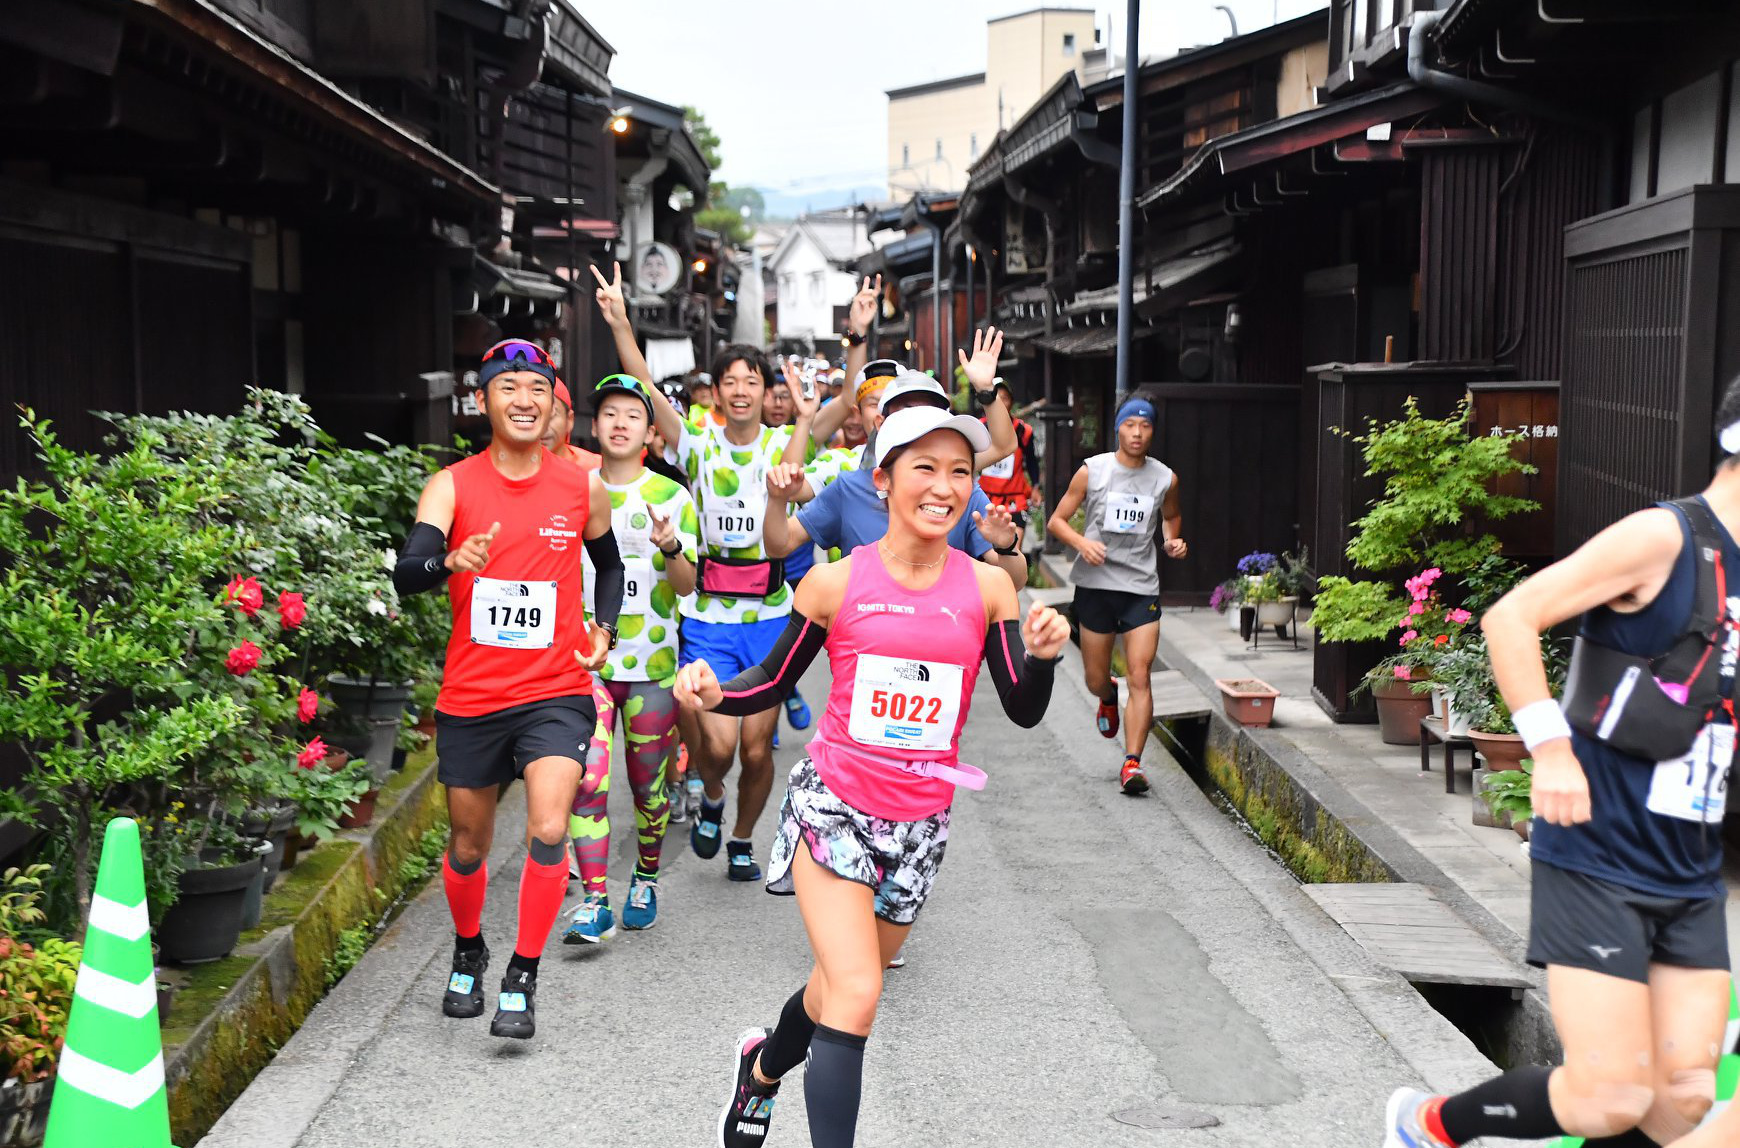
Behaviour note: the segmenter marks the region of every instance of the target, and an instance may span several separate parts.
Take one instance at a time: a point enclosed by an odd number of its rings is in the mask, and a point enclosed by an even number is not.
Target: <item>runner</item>
[[[549,427],[542,439],[543,445],[558,457],[577,464],[584,470],[597,469],[601,463],[600,454],[572,445],[572,432],[575,421],[572,397],[566,384],[558,377],[554,386],[555,407],[552,411]]]
[[[945,850],[955,785],[982,788],[985,774],[958,761],[957,750],[981,660],[988,664],[1006,713],[1020,726],[1036,726],[1048,704],[1055,660],[1069,633],[1065,619],[1036,603],[1022,620],[1015,590],[1005,577],[949,547],[948,530],[965,513],[973,486],[973,451],[990,445],[986,429],[973,417],[924,406],[892,414],[878,434],[876,480],[889,505],[886,536],[806,578],[779,644],[765,661],[723,685],[705,659],[680,670],[675,691],[682,705],[741,715],[767,710],[825,647],[834,681],[810,752],[791,771],[770,867],[769,892],[795,895],[815,956],[810,981],[786,1002],[776,1029],[752,1028],[737,1041],[731,1092],[718,1127],[721,1148],[764,1144],[781,1077],[807,1059],[805,1087],[811,1138],[816,1148],[843,1148],[854,1143],[865,1047],[881,993],[883,964],[896,952],[933,886]]]
[[[565,834],[569,810],[582,775],[586,741],[597,723],[590,671],[602,666],[612,643],[623,594],[623,567],[611,529],[610,504],[597,474],[561,464],[541,443],[551,417],[555,374],[547,355],[533,344],[510,339],[484,352],[477,401],[492,423],[489,450],[449,466],[431,478],[421,494],[415,523],[394,570],[394,585],[401,595],[432,589],[448,580],[454,622],[436,714],[439,781],[445,786],[451,829],[442,878],[457,936],[443,1007],[446,1016],[480,1016],[485,1005],[479,983],[490,961],[481,926],[498,793],[502,784],[523,776],[527,793],[529,847],[519,886],[518,939],[503,976],[491,1035],[524,1039],[535,1034],[534,997],[540,956],[566,889]],[[588,631],[583,611],[582,542],[597,571],[596,625]]]
[[[781,564],[762,549],[763,521],[767,512],[766,474],[781,461],[802,462],[816,405],[800,393],[791,396],[797,417],[793,427],[767,428],[759,423],[769,369],[757,349],[733,344],[717,354],[712,371],[724,425],[698,429],[684,421],[660,393],[651,392],[655,421],[667,441],[676,440],[678,461],[688,474],[702,531],[697,594],[682,600],[681,662],[703,658],[734,673],[759,663],[778,638],[790,609],[791,592],[782,579]],[[752,835],[773,783],[772,738],[778,715],[761,713],[743,719],[703,714],[684,734],[705,793],[690,832],[691,847],[702,858],[716,857],[722,841],[726,778],[735,758],[741,763],[736,821],[726,846],[729,878],[744,882],[760,880],[761,871],[754,858]],[[634,338],[621,296],[620,267],[610,282],[594,267],[597,300],[626,364]]]
[[[989,402],[1001,404],[1009,413],[1015,434],[1015,449],[1012,454],[984,469],[979,478],[980,485],[993,502],[1007,507],[1018,522],[1025,522],[1031,500],[1036,498],[1040,480],[1037,455],[1034,449],[1034,433],[1030,425],[1015,416],[1013,396],[1007,383],[1000,377],[995,377]]]
[[[1115,739],[1119,729],[1118,686],[1110,671],[1115,636],[1123,634],[1129,696],[1123,716],[1125,756],[1118,779],[1123,792],[1134,796],[1147,791],[1150,785],[1140,765],[1152,722],[1151,666],[1157,649],[1160,619],[1157,541],[1166,557],[1183,558],[1189,550],[1183,540],[1176,474],[1148,454],[1156,412],[1145,399],[1131,398],[1119,409],[1116,427],[1118,450],[1092,457],[1080,467],[1047,521],[1050,533],[1079,553],[1070,573],[1075,586],[1074,615],[1080,629],[1080,646],[1087,686],[1100,700],[1096,721],[1102,736]],[[1068,520],[1085,504],[1084,532],[1075,531]]]
[[[1703,494],[1633,513],[1513,590],[1481,619],[1502,697],[1533,758],[1532,895],[1528,961],[1546,969],[1553,1019],[1565,1052],[1563,1067],[1526,1066],[1448,1099],[1402,1088],[1391,1097],[1385,1119],[1387,1148],[1441,1148],[1480,1138],[1535,1139],[1565,1133],[1592,1138],[1589,1144],[1702,1148],[1740,1143],[1740,1118],[1733,1109],[1694,1134],[1715,1097],[1715,1070],[1728,1012],[1729,972],[1721,830],[1735,735],[1732,696],[1740,642],[1740,601],[1726,589],[1740,573],[1740,379],[1728,387],[1716,420],[1724,459]],[[1582,615],[1563,706],[1550,695],[1538,636]]]
[[[607,892],[610,834],[608,807],[614,731],[620,714],[627,771],[635,808],[638,850],[621,924],[630,931],[652,928],[657,918],[657,886],[661,848],[671,809],[665,765],[676,743],[676,709],[671,692],[678,656],[677,600],[695,591],[696,525],[693,503],[686,489],[642,464],[652,427],[652,404],[643,381],[624,373],[600,380],[592,394],[595,425],[604,457],[600,475],[610,503],[612,523],[625,570],[618,643],[593,683],[599,718],[586,761],[586,774],[573,803],[569,831],[583,895],[564,934],[564,944],[601,943],[615,934],[615,922]]]

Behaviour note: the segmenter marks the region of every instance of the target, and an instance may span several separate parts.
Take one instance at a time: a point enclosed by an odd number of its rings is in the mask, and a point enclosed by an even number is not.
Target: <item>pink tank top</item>
[[[966,720],[985,645],[986,613],[970,556],[950,547],[940,579],[928,590],[914,591],[898,584],[889,573],[876,544],[854,548],[845,596],[825,643],[833,676],[827,705],[808,750],[824,783],[846,803],[872,816],[901,821],[922,820],[950,806],[955,783],[927,773],[927,764],[956,767],[958,736]]]

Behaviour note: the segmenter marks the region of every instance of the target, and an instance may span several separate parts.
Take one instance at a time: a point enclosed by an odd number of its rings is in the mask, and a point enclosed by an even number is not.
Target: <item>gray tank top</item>
[[[1105,564],[1094,566],[1077,556],[1070,578],[1079,586],[1148,595],[1159,593],[1158,558],[1155,544],[1164,498],[1174,479],[1172,470],[1157,460],[1148,457],[1140,470],[1121,465],[1115,452],[1090,457],[1085,463],[1089,484],[1084,503],[1084,537],[1106,545]]]

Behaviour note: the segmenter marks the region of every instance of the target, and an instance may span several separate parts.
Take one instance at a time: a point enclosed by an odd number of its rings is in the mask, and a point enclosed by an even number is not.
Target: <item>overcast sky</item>
[[[609,6],[583,4],[587,19],[617,51],[609,74],[613,84],[670,104],[698,106],[721,138],[722,168],[714,177],[786,192],[883,183],[886,173],[886,89],[981,71],[985,68],[986,20],[1039,6],[1019,0],[880,0],[864,5],[825,0],[641,0]],[[1208,0],[1142,0],[1141,55],[1172,54],[1179,46],[1218,42],[1228,34],[1228,19]],[[1276,11],[1283,20],[1327,6],[1324,0],[1226,0],[1244,33],[1269,25]],[[1125,3],[1065,4],[1099,10],[1102,30],[1115,11],[1113,34],[1121,55]]]

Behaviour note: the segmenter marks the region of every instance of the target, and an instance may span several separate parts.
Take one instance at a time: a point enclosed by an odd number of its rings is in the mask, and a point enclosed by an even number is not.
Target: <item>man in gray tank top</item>
[[[1141,768],[1141,756],[1152,722],[1151,665],[1157,649],[1160,617],[1157,542],[1168,557],[1183,558],[1187,552],[1179,509],[1177,476],[1166,465],[1146,455],[1154,430],[1155,411],[1145,399],[1131,398],[1119,410],[1116,423],[1118,450],[1089,458],[1077,472],[1049,518],[1048,531],[1079,553],[1070,574],[1075,584],[1074,614],[1081,631],[1081,650],[1088,687],[1100,700],[1096,723],[1103,736],[1114,739],[1119,731],[1118,687],[1111,675],[1111,658],[1116,635],[1123,634],[1128,674],[1128,699],[1122,716],[1126,754],[1118,781],[1125,794],[1144,793],[1150,786]],[[1084,529],[1078,533],[1068,521],[1078,508],[1084,508]]]

